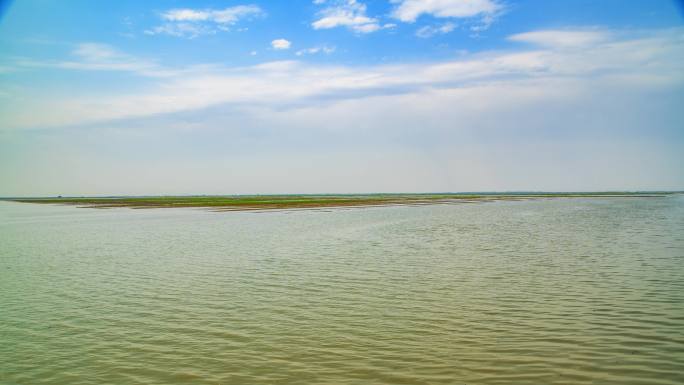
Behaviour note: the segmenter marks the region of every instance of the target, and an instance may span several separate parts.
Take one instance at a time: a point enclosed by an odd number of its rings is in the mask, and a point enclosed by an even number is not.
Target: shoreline
[[[22,203],[74,205],[80,208],[97,208],[101,209],[116,208],[148,209],[159,208],[205,208],[215,212],[235,211],[306,209],[337,208],[359,208],[381,206],[413,206],[441,204],[474,203],[501,201],[514,201],[544,199],[575,198],[651,198],[664,197],[676,194],[676,192],[661,192],[627,193],[611,192],[609,193],[535,193],[437,194],[405,194],[313,195],[270,195],[248,196],[167,196],[145,197],[74,197],[40,198],[10,198],[2,200]]]

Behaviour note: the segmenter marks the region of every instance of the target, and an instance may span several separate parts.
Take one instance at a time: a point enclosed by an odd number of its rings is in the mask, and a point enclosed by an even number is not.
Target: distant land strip
[[[149,208],[206,208],[220,211],[237,210],[307,209],[322,208],[405,205],[446,204],[484,202],[504,200],[523,200],[553,198],[590,198],[594,197],[607,198],[662,197],[679,192],[582,192],[558,193],[532,192],[530,193],[446,193],[424,194],[389,194],[289,195],[244,195],[222,196],[150,196],[128,197],[60,197],[25,198],[5,198],[4,200],[27,203],[76,205],[80,207],[101,208],[116,208],[125,207],[138,209]]]

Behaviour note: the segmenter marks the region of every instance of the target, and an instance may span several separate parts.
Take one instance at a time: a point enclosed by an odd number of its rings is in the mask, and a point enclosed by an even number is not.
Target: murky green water
[[[399,207],[315,211],[215,213],[201,210],[102,210],[0,202],[0,384],[650,384],[684,384],[684,196],[660,198],[564,199],[441,206]]]

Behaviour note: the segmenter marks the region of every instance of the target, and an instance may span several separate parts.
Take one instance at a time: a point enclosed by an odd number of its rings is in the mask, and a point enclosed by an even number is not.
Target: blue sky
[[[282,1],[90,1],[26,0],[2,3],[3,15],[0,24],[0,195],[213,194],[547,190],[551,191],[684,189],[684,32],[681,6],[675,1],[354,0]]]

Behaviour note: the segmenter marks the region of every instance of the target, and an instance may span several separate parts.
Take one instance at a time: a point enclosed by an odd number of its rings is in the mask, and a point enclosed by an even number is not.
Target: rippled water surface
[[[0,202],[0,384],[680,384],[684,383],[684,196],[657,198],[566,199],[427,206],[279,212],[213,212],[192,209],[106,210]]]

